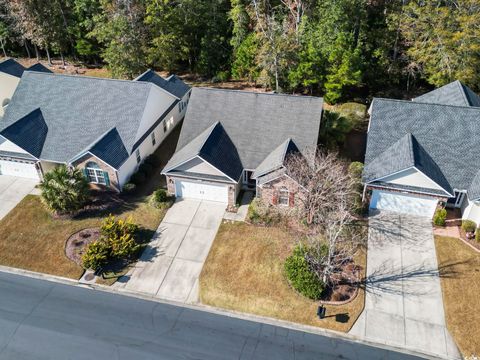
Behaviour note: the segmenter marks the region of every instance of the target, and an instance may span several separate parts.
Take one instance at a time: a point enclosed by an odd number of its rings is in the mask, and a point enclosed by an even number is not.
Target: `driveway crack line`
[[[180,248],[183,243],[190,228],[195,218],[202,203],[201,201],[200,201],[190,222],[184,235],[183,236],[181,241],[179,245],[176,250],[175,254],[172,256],[172,260],[169,265],[164,277],[163,278],[160,284],[155,292],[155,296],[156,294],[157,296],[160,289],[168,275],[172,265],[178,253]]]

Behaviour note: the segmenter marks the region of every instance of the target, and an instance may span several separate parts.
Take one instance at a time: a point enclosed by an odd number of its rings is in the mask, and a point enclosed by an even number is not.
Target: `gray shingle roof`
[[[234,181],[238,180],[243,170],[242,164],[237,151],[232,141],[221,124],[222,123],[216,122],[189,143],[179,151],[175,153],[166,166],[163,172],[168,172],[177,166],[191,159],[196,156],[199,156],[229,177]]]
[[[299,151],[296,146],[290,138],[288,139],[271,152],[260,164],[256,169],[252,175],[252,178],[255,179],[264,175],[268,173],[278,169],[284,165],[285,159],[288,154]]]
[[[19,78],[21,77],[25,69],[23,66],[13,59],[7,59],[1,62],[0,63],[0,71]]]
[[[476,94],[468,87],[457,80],[425,94],[421,96],[414,98],[413,101],[427,103],[439,104],[457,106],[469,106],[480,107],[480,97]]]
[[[48,130],[41,152],[38,157],[43,160],[61,162],[66,163],[83,151],[95,144],[99,146],[109,141],[122,142],[127,152],[131,154],[136,139],[136,135],[143,115],[152,84],[141,82],[106,79],[43,73],[26,71],[22,77],[2,120],[0,120],[0,132],[15,123],[23,124],[20,120],[36,109],[40,109]],[[16,142],[29,141],[30,133],[17,128],[19,137]],[[117,133],[114,137],[110,134],[104,142],[99,143],[99,136],[107,133],[115,128]]]
[[[52,71],[40,63],[36,63],[25,70],[30,71],[43,72],[48,73],[53,73]]]
[[[416,168],[427,176],[453,196],[453,190],[438,166],[435,162],[418,142],[410,132],[405,135],[365,166],[364,179],[367,182],[373,181],[392,174],[412,167]]]
[[[177,152],[166,167],[164,171],[172,168],[180,164],[182,159],[192,158],[197,150],[198,145],[215,123],[220,122],[237,151],[241,163],[244,169],[254,170],[264,161],[267,156],[290,137],[300,150],[317,145],[323,103],[323,99],[314,97],[256,93],[250,92],[214,89],[193,88],[177,147]]]
[[[480,168],[480,158],[477,151],[480,147],[480,121],[480,108],[453,106],[384,99],[373,99],[365,162],[365,168],[371,168],[376,159],[382,157],[384,152],[391,152],[391,146],[396,143],[407,134],[411,133],[423,150],[423,154],[428,154],[428,158],[420,157],[419,161],[428,169],[430,161],[437,165],[437,170],[430,169],[429,176],[435,177],[440,175],[436,171],[443,175],[450,188],[461,190],[469,189],[475,176]],[[391,162],[400,161],[393,155]]]
[[[184,83],[181,79],[174,75],[172,75],[165,79],[150,69],[135,79],[137,81],[150,82],[165,90],[180,99],[190,90],[190,86]]]
[[[3,129],[0,133],[2,136],[14,143],[35,157],[40,158],[42,151],[48,132],[48,127],[45,121],[41,110],[37,108],[16,122]]]
[[[119,133],[115,127],[106,134],[96,143],[90,148],[90,152],[107,163],[113,167],[118,169],[128,158],[129,154],[123,143]]]

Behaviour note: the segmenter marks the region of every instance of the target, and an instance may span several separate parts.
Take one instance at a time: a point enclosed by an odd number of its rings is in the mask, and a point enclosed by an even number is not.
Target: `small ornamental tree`
[[[89,196],[89,184],[80,170],[67,168],[65,165],[60,165],[44,175],[44,179],[39,186],[41,190],[42,201],[52,212],[60,214],[65,213],[69,213],[80,210],[88,200]]]

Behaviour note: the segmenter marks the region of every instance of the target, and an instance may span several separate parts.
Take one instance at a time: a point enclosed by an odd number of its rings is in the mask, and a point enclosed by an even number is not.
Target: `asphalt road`
[[[297,359],[418,359],[413,357],[336,338],[331,338],[181,307],[114,294],[4,273],[0,273],[0,360],[41,359],[105,359],[109,360],[120,359],[138,360],[149,359]]]

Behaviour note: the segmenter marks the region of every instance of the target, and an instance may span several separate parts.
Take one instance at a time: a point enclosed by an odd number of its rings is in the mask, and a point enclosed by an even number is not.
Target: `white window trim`
[[[140,149],[137,149],[135,152],[135,153],[137,164],[140,164],[142,159],[141,158]]]
[[[102,169],[87,167],[86,169],[89,182],[97,184],[106,185],[106,182],[104,172]],[[99,180],[101,179],[102,181]]]
[[[284,187],[283,187],[279,189],[278,194],[278,205],[283,206],[284,206],[288,207],[290,202],[290,192],[288,188]],[[284,196],[281,195],[282,191],[285,192],[286,192],[286,203],[281,203],[280,199]]]

